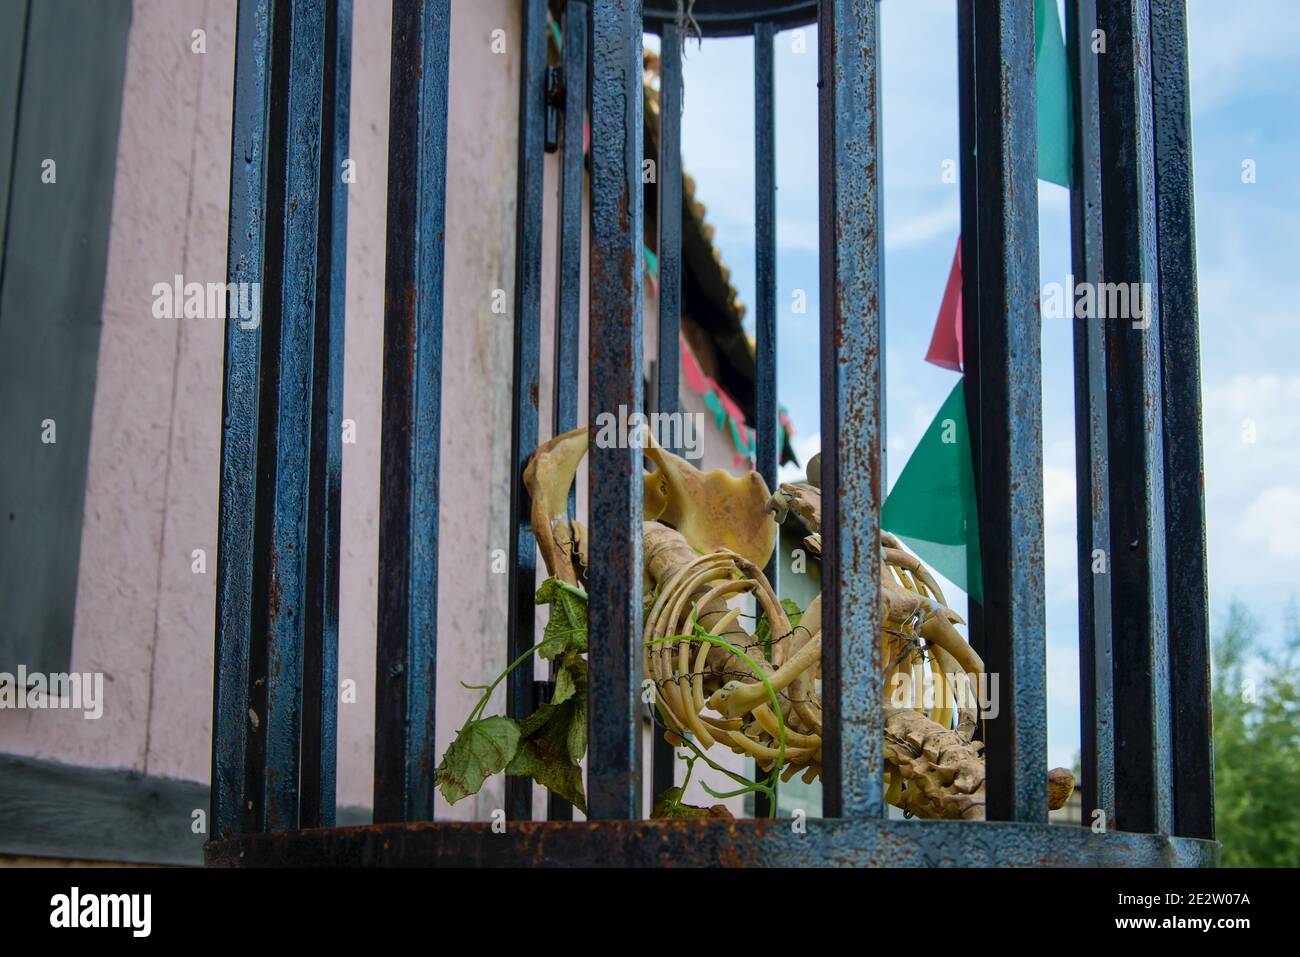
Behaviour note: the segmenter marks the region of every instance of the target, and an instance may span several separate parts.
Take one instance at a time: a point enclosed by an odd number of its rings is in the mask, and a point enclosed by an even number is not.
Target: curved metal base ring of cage
[[[1218,865],[1219,843],[1207,840],[1115,831],[1099,834],[1080,827],[1037,824],[881,820],[780,819],[774,820],[652,820],[592,822],[511,822],[504,833],[494,833],[491,823],[436,822],[402,823],[255,834],[209,843],[204,854],[209,867],[322,866],[606,867],[919,866],[1201,867]]]

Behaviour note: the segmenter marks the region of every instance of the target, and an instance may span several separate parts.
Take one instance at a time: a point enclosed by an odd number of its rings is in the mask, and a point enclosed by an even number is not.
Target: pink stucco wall
[[[202,282],[225,280],[235,0],[136,0],[129,46],[86,498],[72,668],[105,673],[106,711],[97,722],[70,711],[0,711],[0,751],[206,782],[209,770],[217,493],[223,336],[221,321],[154,319],[151,288],[177,274]],[[507,0],[454,0],[448,193],[439,632],[438,737],[441,754],[477,696],[458,685],[490,677],[503,667],[507,577],[492,571],[492,551],[507,548],[512,318],[491,312],[493,290],[512,290],[519,21],[518,4]],[[371,799],[379,456],[390,9],[386,0],[356,0],[351,149],[358,176],[349,193],[345,417],[356,423],[356,443],[344,446],[340,680],[355,682],[356,702],[339,704],[339,802],[367,806]],[[553,155],[547,165],[541,421],[548,432],[557,172]],[[476,800],[438,809],[441,816],[485,818],[502,803],[500,780],[490,782]],[[705,463],[731,467],[730,443],[710,425],[705,431]],[[655,349],[655,300],[646,293],[647,364]],[[503,29],[511,46],[504,56],[491,52],[490,37]],[[193,30],[206,30],[206,54],[191,52]],[[686,392],[682,401],[689,411],[704,411],[698,396]],[[193,572],[195,549],[205,552],[206,571]]]

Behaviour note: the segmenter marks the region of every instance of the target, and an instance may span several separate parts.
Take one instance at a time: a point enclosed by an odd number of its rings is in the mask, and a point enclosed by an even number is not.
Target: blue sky
[[[1277,636],[1283,609],[1300,591],[1300,364],[1293,356],[1300,330],[1300,182],[1295,173],[1300,150],[1300,22],[1293,0],[1190,0],[1189,13],[1211,610],[1216,625],[1234,597],[1244,600]],[[959,224],[958,186],[941,182],[942,161],[958,157],[955,3],[951,0],[887,0],[882,4],[887,444],[891,485],[957,377],[923,361],[949,268]],[[790,410],[802,459],[818,446],[816,29],[777,36],[778,320],[780,401]],[[754,303],[752,41],[740,38],[687,45],[683,155],[743,303]],[[1069,766],[1078,747],[1078,684],[1071,328],[1067,321],[1048,319],[1042,334],[1050,761]],[[1064,283],[1070,264],[1068,191],[1039,183],[1041,280]],[[791,307],[796,289],[807,295],[807,313],[795,314]],[[1254,160],[1256,182],[1242,183],[1245,160]],[[954,588],[950,600],[961,611],[966,599]]]

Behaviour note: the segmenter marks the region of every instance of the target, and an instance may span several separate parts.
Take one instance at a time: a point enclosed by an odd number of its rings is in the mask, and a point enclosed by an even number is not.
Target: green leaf
[[[571,672],[567,669],[561,669],[556,673],[555,687],[552,699],[553,704],[561,704],[573,697],[576,691],[576,685]]]
[[[652,819],[675,819],[706,818],[711,816],[710,809],[687,805],[681,803],[685,788],[679,787],[672,787],[661,793],[655,800],[651,816]]]
[[[560,705],[546,703],[520,725],[523,732],[518,753],[506,769],[508,774],[529,776],[585,812],[582,771],[578,763],[586,752],[586,730],[587,716],[585,687],[582,694],[576,694]]]
[[[550,702],[553,706],[563,704],[571,698],[581,689],[585,695],[587,679],[587,661],[577,653],[572,651],[564,654],[560,661],[560,666],[556,674],[555,689]]]
[[[569,651],[584,653],[587,649],[587,602],[585,593],[556,578],[548,578],[538,590],[535,600],[537,605],[547,604],[551,605],[550,617],[543,634],[543,640],[537,652],[540,657],[548,660]]]
[[[586,810],[582,771],[578,765],[557,758],[555,754],[536,742],[529,742],[522,747],[507,769],[507,774],[527,776],[566,800],[585,814]]]
[[[574,650],[561,656],[556,679],[556,689],[551,701],[543,704],[520,724],[520,745],[515,758],[506,769],[508,774],[528,776],[585,812],[585,797],[580,762],[587,749],[587,662]]]
[[[772,641],[771,626],[766,613],[761,612],[757,620],[755,630],[755,642],[767,650]],[[780,602],[789,619],[792,629],[797,627],[802,616],[802,611],[792,599],[784,598]]]
[[[579,762],[586,753],[587,745],[587,711],[585,692],[579,706],[575,707],[574,715],[570,721],[566,738],[567,749],[570,757],[574,762]]]
[[[504,770],[516,755],[521,733],[519,726],[511,719],[499,715],[472,722],[464,727],[448,749],[434,776],[435,784],[449,803],[453,804],[465,797],[477,793],[487,778]]]

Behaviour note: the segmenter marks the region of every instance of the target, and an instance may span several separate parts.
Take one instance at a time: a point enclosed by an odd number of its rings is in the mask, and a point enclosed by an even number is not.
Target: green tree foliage
[[[1222,863],[1226,866],[1300,866],[1300,620],[1293,609],[1287,614],[1282,644],[1278,651],[1263,647],[1257,640],[1262,627],[1241,603],[1233,601],[1226,622],[1214,641],[1213,706],[1216,792],[1216,830],[1223,847]]]

